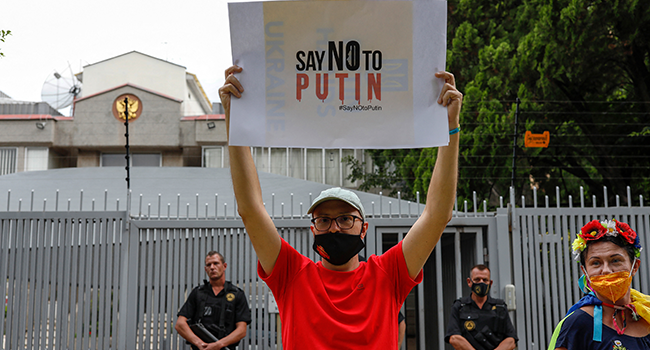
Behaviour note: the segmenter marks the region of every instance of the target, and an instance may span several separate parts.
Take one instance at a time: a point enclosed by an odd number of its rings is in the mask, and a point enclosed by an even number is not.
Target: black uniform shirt
[[[453,335],[459,335],[464,336],[462,331],[482,331],[487,325],[495,335],[502,340],[511,337],[518,341],[517,335],[507,312],[507,308],[505,302],[500,299],[495,299],[488,296],[486,301],[480,310],[472,298],[468,296],[456,300],[452,306],[445,337],[445,342],[449,343],[449,338]]]
[[[181,308],[177,316],[185,316],[188,320],[188,324],[195,324],[200,316],[202,324],[213,324],[218,325],[220,320],[221,306],[224,298],[228,301],[232,301],[231,305],[234,305],[234,310],[229,310],[228,303],[223,303],[226,307],[225,324],[226,328],[234,330],[237,322],[245,322],[250,325],[251,319],[251,315],[246,296],[243,291],[239,288],[226,281],[224,288],[215,296],[211,286],[207,283],[193,289],[185,303]],[[201,300],[205,300],[203,310],[201,311],[197,310],[200,306]]]

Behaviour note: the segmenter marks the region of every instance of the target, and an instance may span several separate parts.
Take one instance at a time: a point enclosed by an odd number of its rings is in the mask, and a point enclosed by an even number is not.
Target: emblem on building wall
[[[131,122],[138,118],[142,114],[143,105],[140,99],[136,96],[132,94],[123,94],[115,99],[112,105],[112,111],[115,118],[121,121],[125,121],[127,113],[128,113],[129,122]],[[125,99],[127,100],[125,103]]]

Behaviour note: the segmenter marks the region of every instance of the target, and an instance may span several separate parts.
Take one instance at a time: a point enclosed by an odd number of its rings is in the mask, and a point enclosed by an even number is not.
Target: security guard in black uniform
[[[489,269],[484,265],[476,265],[470,271],[470,277],[467,282],[472,291],[471,295],[455,300],[451,310],[445,340],[456,349],[474,349],[478,350],[507,349],[515,349],[518,338],[515,330],[509,317],[506,304],[503,300],[491,298],[488,294],[492,282]]]
[[[225,280],[225,270],[227,266],[222,255],[215,251],[210,251],[206,257],[205,262],[205,270],[210,280],[204,280],[204,284],[193,289],[187,300],[178,313],[178,319],[175,327],[179,334],[191,344],[193,349],[225,349],[234,350],[240,341],[246,334],[247,326],[251,321],[251,315],[246,296],[241,289]],[[213,335],[217,340],[211,339],[206,333]]]

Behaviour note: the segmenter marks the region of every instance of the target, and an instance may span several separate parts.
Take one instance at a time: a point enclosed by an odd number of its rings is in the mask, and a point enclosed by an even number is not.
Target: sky
[[[81,72],[83,66],[94,63],[135,50],[186,67],[187,72],[196,74],[211,102],[218,102],[218,88],[224,83],[224,70],[232,64],[227,3],[239,0],[189,0],[177,1],[161,0],[156,2],[140,0],[89,1],[85,0],[21,0],[17,1],[3,1],[0,5],[0,30],[11,30],[11,35],[5,38],[5,43],[0,42],[0,50],[5,56],[0,59],[0,90],[14,99],[26,101],[41,101],[41,90],[46,79],[55,71],[62,72],[69,68],[75,73]]]

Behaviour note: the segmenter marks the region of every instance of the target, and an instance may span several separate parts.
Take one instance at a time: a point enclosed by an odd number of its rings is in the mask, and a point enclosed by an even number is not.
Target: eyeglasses
[[[318,217],[311,219],[311,221],[316,229],[316,230],[321,231],[326,231],[330,229],[332,222],[336,221],[337,226],[343,230],[350,229],[354,226],[355,218],[363,222],[363,219],[357,216],[353,215],[342,215],[335,218],[325,217]]]

